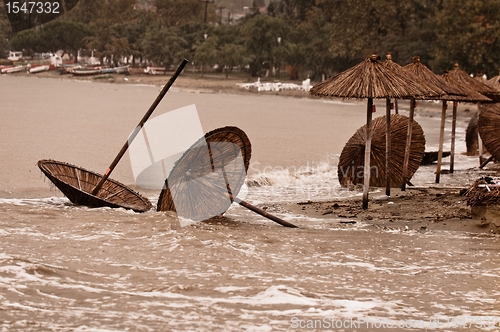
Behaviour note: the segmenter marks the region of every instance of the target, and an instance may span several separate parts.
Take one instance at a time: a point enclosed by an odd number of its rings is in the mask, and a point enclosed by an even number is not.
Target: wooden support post
[[[368,195],[370,184],[370,175],[371,171],[370,162],[371,149],[372,129],[372,122],[373,102],[373,98],[368,98],[367,109],[367,113],[366,136],[366,142],[364,164],[364,177],[363,200],[363,209],[368,209]]]
[[[399,114],[398,101],[396,98],[394,102],[395,108],[395,114]]]
[[[480,166],[483,162],[482,157],[483,157],[484,149],[482,139],[478,130],[478,137],[479,161]],[[478,120],[481,110],[481,103],[479,103],[477,104],[478,114]]]
[[[407,178],[408,169],[409,165],[409,160],[411,148],[413,122],[415,106],[415,99],[411,99],[410,102],[409,120],[408,123],[406,143],[405,150],[404,160],[403,162],[402,179],[401,190],[404,191],[406,190]]]
[[[391,111],[390,107],[391,105],[390,100],[388,97],[386,100],[386,195],[390,197],[391,191],[391,173],[390,169],[391,149]]]
[[[435,182],[438,183],[440,182],[440,177],[442,158],[443,152],[444,132],[446,113],[447,105],[447,101],[443,100],[442,109],[441,122],[440,131],[440,135],[439,148],[437,166],[436,174],[436,178]]]
[[[457,110],[457,106],[458,104],[455,100],[453,103],[452,128],[451,137],[451,143],[450,164],[450,173],[454,173],[454,167],[455,147],[455,138],[456,130]]]

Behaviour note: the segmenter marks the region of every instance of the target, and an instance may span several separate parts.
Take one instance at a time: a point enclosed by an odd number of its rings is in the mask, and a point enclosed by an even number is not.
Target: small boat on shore
[[[165,69],[164,67],[147,67],[145,71],[145,73],[152,75],[165,75],[166,70]]]
[[[75,76],[88,76],[97,75],[102,73],[102,70],[99,68],[85,68],[81,67],[83,68],[76,68],[71,70],[72,75]]]
[[[139,74],[145,74],[145,68],[143,67],[135,67],[129,66],[128,68],[128,72],[130,75]]]
[[[3,74],[15,73],[25,71],[27,67],[26,65],[17,65],[19,66],[15,66],[2,69],[1,72]]]
[[[116,73],[119,74],[129,74],[129,66],[120,66],[122,67],[118,67],[114,68],[116,69]]]
[[[49,65],[40,65],[33,67],[29,67],[28,72],[31,74],[39,73],[40,72],[47,71],[51,68],[50,67]]]

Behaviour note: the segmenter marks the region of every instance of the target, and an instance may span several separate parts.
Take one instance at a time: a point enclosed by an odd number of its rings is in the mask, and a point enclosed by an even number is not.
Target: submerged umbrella
[[[405,156],[407,132],[408,128],[409,118],[405,116],[393,113],[390,117],[390,135],[386,135],[387,131],[386,121],[388,116],[377,117],[373,121],[372,126],[373,133],[372,146],[370,158],[371,162],[370,177],[370,186],[377,187],[384,187],[388,181],[392,188],[400,187],[403,176],[403,161]],[[350,138],[343,149],[339,159],[338,168],[338,175],[339,181],[342,186],[355,185],[362,184],[364,174],[359,171],[364,169],[364,155],[366,143],[366,126],[363,126]],[[421,126],[413,119],[412,129],[410,154],[408,163],[407,180],[411,178],[418,168],[424,156],[425,148],[425,137]],[[388,177],[385,160],[386,142],[386,136],[390,136],[391,150],[390,166],[391,172]]]
[[[240,129],[236,127],[223,127],[207,133],[188,149],[176,163],[165,182],[165,186],[158,198],[157,211],[174,211],[181,217],[194,221],[201,221],[222,214],[235,202],[269,219],[287,227],[296,227],[296,226],[253,206],[237,197],[245,179],[251,155],[251,144],[246,134]]]
[[[42,171],[73,203],[84,205],[91,207],[100,207],[104,206],[115,207],[121,207],[142,212],[148,210],[151,206],[150,202],[144,198],[140,199],[144,201],[141,207],[136,207],[136,203],[126,203],[126,199],[135,195],[123,195],[122,193],[134,192],[116,181],[107,179],[127,150],[130,144],[140,131],[142,127],[152,114],[175,80],[180,74],[187,63],[185,58],[174,74],[163,88],[155,100],[119,152],[109,167],[103,175],[91,172],[73,165],[49,160],[42,160],[38,162],[38,166]],[[82,175],[89,179],[82,182]],[[124,197],[122,200],[116,200],[115,197]]]
[[[385,98],[409,99],[413,97],[436,96],[435,92],[417,82],[412,81],[407,75],[390,69],[382,64],[376,55],[372,55],[364,61],[357,65],[325,81],[314,86],[310,91],[311,95],[346,98],[368,98],[367,109],[366,142],[364,169],[364,182],[363,205],[364,210],[368,208],[368,193],[370,181],[370,162],[372,131],[372,111],[374,98],[387,99]]]
[[[478,124],[478,130],[483,141],[483,143],[486,148],[496,160],[500,160],[500,104],[491,104],[489,105],[484,105],[479,115]]]

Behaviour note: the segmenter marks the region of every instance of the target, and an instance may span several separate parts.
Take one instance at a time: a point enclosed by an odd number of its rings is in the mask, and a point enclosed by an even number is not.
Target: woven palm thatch
[[[442,77],[445,81],[453,85],[458,87],[459,89],[465,93],[465,95],[446,95],[445,99],[451,101],[464,102],[491,102],[491,99],[474,89],[465,81],[463,79],[462,81],[455,79],[456,75],[451,75],[451,71],[445,71]],[[468,77],[473,81],[477,81],[472,78]]]
[[[341,153],[338,166],[338,175],[339,181],[342,186],[355,185],[362,184],[364,180],[363,172],[364,168],[364,157],[366,141],[366,126],[363,126],[349,139]],[[392,188],[400,187],[403,180],[402,176],[408,126],[409,118],[405,116],[397,114],[391,114],[391,153],[390,167],[391,171],[390,176]],[[372,147],[370,159],[372,161],[370,169],[370,186],[377,187],[382,187],[386,185],[386,166],[385,162],[386,140],[386,115],[373,120],[373,130]],[[407,179],[409,180],[417,170],[424,156],[425,146],[425,137],[421,126],[415,121],[412,122],[412,135],[410,155]]]
[[[495,88],[495,89],[500,90],[500,69],[499,71],[499,75],[492,77],[489,81],[488,79],[489,84]]]
[[[107,178],[97,196],[90,194],[102,177],[102,175],[89,171],[83,168],[66,163],[53,160],[40,160],[37,165],[41,170],[58,189],[74,204],[92,207],[106,207],[131,209],[137,212],[144,212],[151,209],[152,206],[148,199],[144,197],[117,181]]]
[[[489,105],[484,105],[478,117],[478,130],[484,145],[486,148],[496,160],[500,160],[500,104],[487,104]]]
[[[449,74],[450,78],[462,85],[470,88],[486,96],[491,99],[498,99],[500,96],[500,91],[489,85],[485,83],[481,80],[475,79],[471,77],[464,71],[459,67],[458,63],[455,63],[453,69],[449,71],[448,76]]]
[[[413,63],[404,66],[403,69],[425,81],[429,84],[433,85],[444,91],[447,94],[438,99],[445,99],[449,95],[467,95],[466,91],[465,91],[458,86],[450,83],[446,81],[441,77],[433,73],[428,67],[421,63],[419,56],[413,56]]]
[[[474,184],[465,194],[467,198],[467,204],[470,206],[482,206],[489,205],[500,204],[500,188],[496,187],[486,187],[491,184],[496,185],[491,178],[483,178],[478,180]]]
[[[385,65],[380,61],[376,55],[372,55],[364,61],[357,65],[314,86],[310,91],[312,95],[332,97],[349,98],[359,99],[364,98],[386,98],[409,99],[417,97],[420,98],[429,98],[440,94],[426,86],[412,80],[410,76],[400,71],[396,71]]]
[[[222,127],[207,133],[188,149],[177,162],[166,181],[166,185],[160,194],[157,206],[157,211],[173,211],[178,212],[183,211],[183,217],[196,221],[203,220],[222,213],[228,209],[232,202],[228,198],[228,189],[223,185],[226,181],[223,177],[227,176],[227,182],[231,184],[231,194],[236,196],[244,182],[249,165],[251,154],[251,144],[246,134],[240,129],[236,127]],[[242,163],[236,161],[239,154],[242,158]],[[224,169],[225,175],[220,171]],[[186,177],[188,169],[190,174]]]
[[[422,78],[411,71],[407,69],[392,61],[392,57],[390,53],[386,53],[386,59],[383,63],[384,65],[394,71],[398,71],[403,75],[407,76],[409,80],[416,82],[421,86],[423,86],[427,88],[435,94],[435,97],[429,97],[429,94],[421,96],[417,96],[413,99],[425,99],[436,98],[440,96],[445,95],[447,92],[438,85],[433,83],[433,82]]]

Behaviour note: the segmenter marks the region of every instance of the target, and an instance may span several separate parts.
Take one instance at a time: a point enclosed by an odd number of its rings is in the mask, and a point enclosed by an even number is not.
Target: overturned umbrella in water
[[[387,116],[379,117],[373,120],[372,127],[373,133],[371,153],[370,186],[377,187],[384,187],[388,182],[392,188],[400,187],[403,177],[403,161],[405,157],[406,142],[409,118],[405,116],[393,113],[390,117],[390,135],[391,149],[390,167],[391,171],[388,177],[386,162],[386,137],[387,129],[386,122]],[[363,173],[359,171],[364,169],[364,154],[366,143],[366,125],[356,131],[356,132],[348,141],[343,149],[339,159],[338,168],[338,176],[340,184],[345,187],[351,185],[363,184]],[[408,162],[407,181],[411,178],[418,168],[424,156],[425,148],[425,137],[421,126],[414,120],[412,120],[411,151]]]
[[[373,98],[384,99],[388,98],[405,99],[409,99],[414,97],[435,96],[440,94],[414,81],[410,76],[399,71],[395,71],[383,65],[376,55],[372,55],[361,63],[325,81],[314,86],[310,91],[311,94],[319,96],[347,98],[368,98],[367,109],[366,142],[364,169],[364,181],[363,204],[364,209],[368,209],[368,195],[370,180],[370,163],[372,132],[372,122]]]
[[[54,184],[58,188],[75,204],[91,207],[121,207],[139,212],[143,212],[149,210],[152,206],[150,202],[145,198],[136,193],[119,182],[109,179],[109,176],[125,153],[131,143],[140,131],[143,126],[152,114],[175,80],[180,74],[188,61],[184,59],[174,74],[163,88],[158,96],[141,120],[107,170],[103,175],[98,174],[73,165],[52,160],[42,160],[38,162],[38,166],[42,171]]]
[[[195,222],[205,220],[224,213],[230,206],[234,202],[286,227],[297,227],[292,224],[268,213],[244,201],[237,197],[244,182],[249,165],[251,154],[251,144],[246,134],[240,129],[236,127],[222,127],[214,130],[206,134],[189,148],[176,163],[165,182],[165,186],[160,194],[157,206],[157,211],[175,211],[179,217]]]
[[[137,212],[144,212],[151,209],[152,206],[148,199],[119,182],[109,178],[104,184],[98,195],[91,195],[89,194],[103,176],[82,168],[66,163],[53,160],[39,160],[38,165],[41,170],[50,180],[73,204],[93,207],[99,207],[124,208],[133,210]]]

